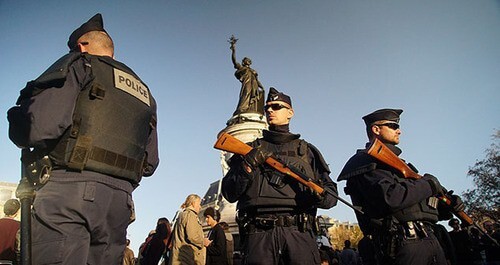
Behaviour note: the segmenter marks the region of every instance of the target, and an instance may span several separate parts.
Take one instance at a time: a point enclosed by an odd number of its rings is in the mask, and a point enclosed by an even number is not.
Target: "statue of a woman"
[[[250,66],[252,62],[250,58],[244,57],[241,64],[237,62],[235,52],[235,46],[237,39],[232,35],[229,41],[231,45],[230,48],[232,51],[232,60],[235,70],[235,76],[242,84],[240,92],[239,101],[236,110],[233,115],[244,113],[256,113],[263,114],[264,98],[264,89],[262,85],[258,79],[258,73],[253,69]]]

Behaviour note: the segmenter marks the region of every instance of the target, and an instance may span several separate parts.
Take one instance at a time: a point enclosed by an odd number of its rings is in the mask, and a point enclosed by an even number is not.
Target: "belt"
[[[409,240],[427,238],[430,234],[434,233],[433,225],[429,223],[421,221],[410,221],[403,223],[399,226],[398,231],[404,240]]]
[[[286,227],[295,226],[299,223],[299,219],[300,219],[298,215],[292,216],[282,215],[277,216],[257,217],[255,217],[251,222],[252,225],[253,223],[256,227],[261,228],[272,228],[276,226],[281,227]]]

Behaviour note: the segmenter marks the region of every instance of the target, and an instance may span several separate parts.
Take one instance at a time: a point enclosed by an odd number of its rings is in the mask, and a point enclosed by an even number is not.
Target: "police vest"
[[[155,114],[156,104],[148,88],[132,70],[125,65],[108,57],[96,56],[85,54],[83,60],[90,71],[92,82],[81,91],[76,102],[73,118],[73,123],[58,143],[56,147],[49,155],[55,166],[77,171],[88,170],[97,172],[128,180],[134,183],[138,183],[143,175],[143,163],[145,163],[145,151],[151,129],[156,125]]]
[[[259,169],[259,174],[257,174],[244,197],[240,198],[238,203],[239,209],[256,208],[271,208],[277,211],[294,211],[305,212],[313,206],[312,199],[312,192],[306,187],[295,180],[267,166],[264,166]],[[252,145],[261,145],[263,148],[272,152],[275,157],[286,165],[294,168],[313,179],[317,178],[308,160],[308,152],[309,150],[307,142],[301,139],[295,139],[289,142],[280,144],[274,144],[258,138]]]
[[[384,170],[392,172],[396,181],[403,182],[404,178],[399,176],[396,170],[375,160],[363,151],[359,151],[356,155],[356,159],[351,159],[352,164],[343,169],[341,175],[338,180],[347,180],[348,182],[345,192],[346,194],[351,196],[352,201],[355,206],[361,206],[363,211],[365,212],[365,215],[357,214],[359,224],[364,233],[370,234],[375,228],[371,219],[392,219],[394,216],[394,219],[401,223],[409,221],[425,221],[434,222],[438,221],[438,213],[437,209],[430,207],[428,202],[429,198],[418,203],[392,213],[387,216],[381,216],[382,212],[381,209],[374,206],[364,200],[362,195],[363,191],[358,189],[354,189],[349,186],[349,179],[356,177],[377,169]]]
[[[392,214],[398,222],[417,221],[428,221],[433,223],[438,221],[438,212],[437,208],[434,208],[428,205],[432,203],[428,200],[437,199],[433,197],[430,197],[425,200],[420,201],[419,203],[406,208],[400,210]],[[400,177],[398,180],[402,180]]]

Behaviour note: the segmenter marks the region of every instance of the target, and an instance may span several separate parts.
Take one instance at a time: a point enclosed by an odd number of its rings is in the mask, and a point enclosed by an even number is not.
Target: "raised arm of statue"
[[[235,53],[236,48],[235,45],[238,39],[235,38],[234,35],[227,41],[231,44],[230,48],[232,52],[231,57],[233,64],[235,69],[238,69],[242,66],[237,62],[236,55],[236,51]]]

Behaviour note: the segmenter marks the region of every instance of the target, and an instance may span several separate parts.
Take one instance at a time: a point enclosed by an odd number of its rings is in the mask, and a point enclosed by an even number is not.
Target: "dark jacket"
[[[206,265],[227,265],[227,257],[226,240],[224,230],[218,223],[209,231],[209,235],[208,239],[213,241],[211,243],[207,248],[206,261]]]
[[[20,240],[19,236],[20,222],[16,220],[9,218],[2,218],[0,221],[0,260],[8,260],[14,262],[14,264],[17,264],[17,260],[19,255],[19,248]]]

